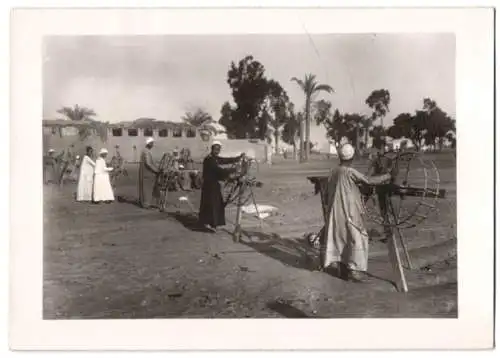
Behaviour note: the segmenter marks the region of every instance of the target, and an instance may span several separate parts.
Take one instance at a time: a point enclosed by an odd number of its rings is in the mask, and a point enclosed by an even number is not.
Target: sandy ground
[[[322,224],[320,202],[306,176],[326,174],[336,162],[316,159],[300,166],[290,160],[279,162],[271,166],[260,165],[258,178],[265,186],[255,189],[257,203],[275,205],[279,212],[262,222],[248,215],[242,221],[245,232],[242,242],[236,244],[231,237],[235,215],[234,206],[227,209],[228,226],[215,235],[195,230],[196,217],[187,205],[177,200],[180,195],[187,195],[196,210],[201,192],[171,193],[169,213],[141,209],[134,204],[136,193],[136,171],[129,167],[129,177],[120,179],[115,193],[121,200],[114,203],[97,205],[76,203],[73,198],[76,184],[68,184],[63,188],[44,186],[44,317],[48,319],[216,317],[221,318],[298,317],[416,317],[457,317],[456,194],[455,163],[451,154],[441,154],[433,158],[438,166],[442,185],[447,191],[448,197],[437,202],[438,211],[417,227],[402,231],[408,242],[413,269],[405,271],[409,287],[408,294],[397,292],[392,282],[394,277],[388,257],[386,244],[380,241],[380,226],[370,224],[371,241],[369,267],[370,279],[368,283],[359,284],[346,282],[314,269],[318,262],[317,252],[305,243],[302,235],[319,229]]]

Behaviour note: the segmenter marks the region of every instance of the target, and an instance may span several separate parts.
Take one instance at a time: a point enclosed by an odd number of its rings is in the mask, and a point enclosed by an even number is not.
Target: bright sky
[[[331,95],[321,95],[317,98],[327,98],[342,112],[370,113],[364,101],[373,89],[387,88],[391,95],[390,112],[385,121],[388,125],[396,115],[402,112],[412,112],[422,106],[423,97],[432,97],[444,111],[455,117],[455,40],[453,34],[310,35],[300,35],[170,36],[113,36],[77,37],[65,36],[47,38],[44,44],[44,118],[60,117],[56,112],[59,107],[77,104],[94,109],[98,120],[112,122],[131,121],[141,117],[151,117],[159,120],[178,121],[186,111],[201,106],[217,120],[220,116],[220,108],[224,101],[232,99],[226,80],[231,61],[237,62],[249,53],[264,65],[267,77],[279,81],[299,110],[304,106],[304,96],[296,84],[290,81],[291,77],[303,78],[306,73],[316,74],[319,82],[329,84],[337,91]],[[324,128],[312,126],[312,142],[325,142]]]

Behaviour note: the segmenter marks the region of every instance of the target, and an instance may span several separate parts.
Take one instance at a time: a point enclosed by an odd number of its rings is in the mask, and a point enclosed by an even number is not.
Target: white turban
[[[146,146],[147,145],[151,143],[155,141],[154,140],[152,137],[148,137],[150,138],[147,138],[146,142]]]
[[[213,146],[217,145],[222,146],[221,142],[219,141],[215,141],[212,143],[212,147]]]
[[[345,161],[350,160],[354,157],[355,151],[352,145],[348,144],[344,144],[340,149],[340,151],[339,155],[341,160]]]
[[[102,148],[99,153],[100,155],[103,154],[107,154],[108,152],[109,151],[105,148]]]

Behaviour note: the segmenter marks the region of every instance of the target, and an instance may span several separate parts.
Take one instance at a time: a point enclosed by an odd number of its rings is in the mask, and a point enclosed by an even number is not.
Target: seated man
[[[55,151],[53,149],[49,149],[47,154],[43,158],[43,180],[44,184],[53,183],[58,183],[58,165],[57,160],[54,155]]]
[[[195,168],[195,165],[190,152],[188,148],[184,148],[181,152],[179,161],[180,169],[185,171],[186,178],[184,190],[197,189],[201,189],[201,175],[200,171]]]
[[[173,154],[173,169],[177,171],[178,173],[177,175],[178,181],[176,184],[176,191],[180,186],[180,189],[188,191],[192,189],[191,188],[189,174],[186,170],[185,172],[185,167],[177,149],[174,149]]]

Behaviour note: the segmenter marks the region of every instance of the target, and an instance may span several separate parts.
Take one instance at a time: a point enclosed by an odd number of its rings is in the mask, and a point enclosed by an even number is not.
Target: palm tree
[[[85,125],[79,126],[79,135],[81,140],[84,140],[88,137],[95,131],[104,142],[107,138],[107,127],[106,123],[99,122],[93,118],[96,114],[94,110],[86,107],[81,107],[77,104],[75,104],[74,107],[70,107],[64,106],[56,112],[62,114],[66,117],[71,121],[80,122],[85,122]]]
[[[186,112],[186,114],[181,118],[184,122],[196,127],[200,126],[204,123],[208,121],[212,121],[213,119],[211,115],[199,107],[196,111],[192,112]]]
[[[275,148],[275,154],[279,155],[279,144],[280,132],[287,121],[289,116],[290,103],[288,95],[286,93],[278,83],[275,82],[270,84],[275,86],[273,91],[272,89],[265,99],[264,99],[259,117],[267,123],[271,130],[267,134],[273,137]]]
[[[301,88],[305,94],[306,98],[305,109],[305,156],[303,159],[301,153],[301,159],[307,161],[309,157],[310,151],[310,120],[311,104],[314,95],[321,91],[325,91],[329,93],[334,92],[333,88],[329,85],[325,84],[318,84],[316,80],[316,76],[312,74],[306,74],[303,80],[293,77],[290,81],[296,82]]]
[[[74,107],[63,107],[57,111],[59,113],[64,115],[69,119],[73,121],[84,121],[86,120],[89,121],[94,119],[92,117],[96,116],[96,115],[95,111],[86,107],[81,107],[77,105],[76,103]]]

